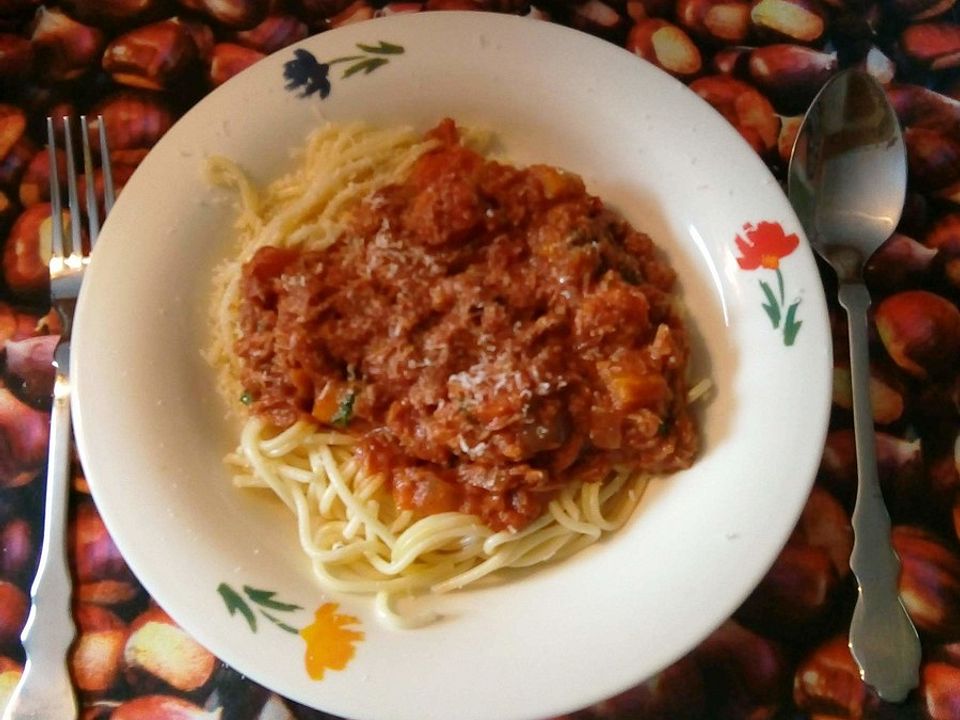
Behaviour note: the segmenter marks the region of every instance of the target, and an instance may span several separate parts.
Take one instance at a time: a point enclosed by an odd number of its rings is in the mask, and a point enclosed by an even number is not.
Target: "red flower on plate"
[[[796,317],[800,299],[796,299],[788,303],[783,273],[780,267],[780,260],[791,254],[799,245],[799,238],[796,233],[786,234],[779,222],[761,221],[755,225],[751,222],[743,225],[743,235],[737,234],[734,241],[741,255],[736,258],[741,269],[751,271],[762,268],[775,271],[776,291],[767,281],[760,279],[759,284],[765,300],[762,307],[772,323],[774,329],[782,329],[783,345],[792,346],[803,322]]]
[[[746,224],[744,228],[746,238],[740,235],[736,235],[735,242],[742,256],[736,259],[741,268],[745,270],[753,270],[761,267],[775,270],[779,269],[779,261],[793,252],[799,246],[799,237],[793,233],[787,235],[779,223],[762,221],[756,225]]]

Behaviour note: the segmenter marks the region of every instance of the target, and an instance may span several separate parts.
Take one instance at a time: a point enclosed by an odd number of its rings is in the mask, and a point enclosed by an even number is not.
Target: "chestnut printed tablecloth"
[[[24,657],[19,641],[39,544],[51,374],[49,363],[57,329],[49,310],[41,238],[50,213],[44,119],[49,114],[102,114],[111,140],[115,176],[121,184],[174,121],[209,91],[272,51],[329,28],[392,13],[468,9],[522,14],[572,26],[616,43],[686,82],[727,118],[781,179],[800,116],[823,82],[841,67],[863,66],[886,86],[905,130],[911,178],[901,226],[871,263],[867,280],[874,295],[872,392],[883,486],[894,523],[893,542],[903,562],[900,591],[924,643],[921,687],[901,706],[886,705],[861,683],[845,641],[856,588],[847,565],[852,542],[849,518],[855,487],[845,326],[828,287],[836,344],[833,415],[817,482],[794,533],[765,578],[736,613],[691,653],[650,681],[571,716],[580,719],[908,718],[960,719],[960,168],[960,13],[952,0],[534,0],[440,0],[386,2],[373,0],[0,0],[0,236],[3,240],[0,304],[0,696],[2,707],[20,674]],[[257,719],[324,718],[326,714],[299,707],[250,682],[198,645],[155,604],[133,576],[105,530],[79,467],[75,468],[70,533],[79,638],[71,661],[85,720]]]

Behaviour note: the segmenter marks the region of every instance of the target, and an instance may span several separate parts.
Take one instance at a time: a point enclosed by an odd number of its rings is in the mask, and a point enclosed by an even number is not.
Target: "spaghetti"
[[[240,487],[268,489],[297,517],[300,543],[324,586],[336,591],[376,594],[379,613],[394,626],[415,627],[433,617],[397,613],[393,602],[401,595],[456,590],[506,568],[523,568],[570,556],[626,523],[651,475],[686,467],[696,451],[696,436],[686,405],[705,385],[686,391],[686,337],[671,290],[673,272],[653,257],[652,243],[584,192],[580,179],[541,165],[522,171],[483,160],[448,120],[425,137],[405,130],[329,125],[311,135],[299,167],[259,192],[237,167],[223,158],[210,161],[212,179],[238,192],[239,252],[217,272],[210,359],[218,369],[221,391],[246,415],[239,446],[227,459]],[[535,273],[537,286],[509,295],[518,270]],[[557,277],[559,271],[584,275],[577,288]],[[528,240],[519,243],[514,229],[522,226]],[[560,295],[542,295],[553,281]],[[497,266],[508,284],[497,286]]]

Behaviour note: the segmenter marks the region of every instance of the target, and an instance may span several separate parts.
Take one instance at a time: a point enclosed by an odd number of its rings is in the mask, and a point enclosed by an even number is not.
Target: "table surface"
[[[530,15],[580,29],[620,45],[686,82],[733,124],[781,181],[801,115],[821,85],[839,69],[862,66],[886,86],[904,128],[911,172],[908,199],[899,229],[871,262],[867,280],[874,298],[872,392],[884,491],[894,524],[893,541],[903,563],[900,592],[925,644],[920,687],[902,705],[883,704],[859,679],[845,639],[857,587],[846,564],[853,544],[849,520],[855,486],[845,328],[824,273],[835,339],[834,407],[820,472],[797,528],[764,579],[735,614],[689,654],[641,686],[570,716],[581,720],[628,718],[960,718],[960,301],[960,16],[952,0],[553,0],[533,5],[521,0],[429,0],[425,3],[330,0],[78,0],[42,4],[34,0],[0,0],[0,238],[4,238],[0,295],[0,341],[5,345],[0,380],[0,708],[19,677],[24,657],[19,641],[39,545],[50,375],[47,365],[55,331],[44,299],[46,271],[39,251],[43,220],[49,217],[44,122],[47,114],[103,114],[113,145],[114,172],[121,184],[175,119],[212,89],[266,55],[316,32],[390,13],[467,9]],[[70,533],[79,637],[71,660],[85,720],[207,718],[272,720],[330,717],[285,700],[247,680],[196,643],[150,599],[110,540],[77,466],[74,474]]]

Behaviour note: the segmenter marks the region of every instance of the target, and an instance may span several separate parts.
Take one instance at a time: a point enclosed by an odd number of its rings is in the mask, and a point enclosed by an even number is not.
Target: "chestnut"
[[[901,368],[911,375],[923,379],[956,369],[957,356],[960,351],[960,312],[954,304],[940,295],[924,290],[908,290],[887,297],[878,304],[875,313],[875,322],[880,339],[889,356]]]
[[[15,216],[17,209],[7,192],[0,190],[0,237],[4,234]]]
[[[8,341],[6,345],[6,361],[7,371],[21,383],[21,394],[30,400],[39,403],[50,397],[53,389],[55,370],[53,366],[53,353],[59,341],[59,335],[41,335],[16,341]]]
[[[77,117],[79,113],[74,99],[68,95],[70,84],[61,84],[49,87],[29,84],[22,87],[17,101],[28,117],[28,131],[31,138],[46,139],[47,131],[45,117],[52,117],[55,135],[58,147],[66,147],[64,132],[63,117]],[[34,146],[35,150],[44,149]]]
[[[36,152],[26,168],[20,181],[19,192],[20,203],[26,207],[50,201],[50,163],[48,150],[44,148]],[[66,179],[67,175],[66,154],[62,148],[57,148],[55,153],[61,197],[66,197]]]
[[[955,0],[894,0],[890,4],[890,9],[901,17],[912,20],[923,20],[935,17],[949,11],[955,5]]]
[[[791,542],[784,547],[764,577],[733,616],[747,627],[769,636],[792,640],[816,632],[831,609],[839,579],[832,558],[825,550],[800,542]]]
[[[104,605],[114,605],[126,602],[136,597],[139,591],[139,585],[113,541],[92,502],[83,499],[76,505],[68,530],[68,542],[77,582],[75,597],[80,601]]]
[[[172,17],[169,21],[183,26],[190,35],[196,48],[198,57],[203,64],[209,64],[214,46],[216,41],[213,31],[209,25],[193,17]]]
[[[37,149],[27,134],[27,116],[20,108],[0,103],[0,188],[15,187]]]
[[[11,580],[21,580],[30,575],[34,568],[35,560],[35,547],[33,533],[30,523],[21,517],[13,517],[0,527],[0,575]]]
[[[878,460],[878,472],[885,497],[892,512],[906,510],[921,492],[920,483],[923,465],[922,445],[919,439],[908,440],[880,430],[875,436]],[[849,428],[839,428],[828,432],[817,479],[827,488],[847,507],[852,507],[857,485],[855,442],[853,430]]]
[[[48,265],[50,257],[52,223],[50,214],[51,208],[50,203],[39,203],[24,210],[15,222],[8,235],[3,251],[2,263],[4,280],[13,293],[26,299],[37,299],[46,295],[49,288],[49,276]],[[64,223],[67,228],[69,221],[69,214],[64,212]]]
[[[630,717],[647,718],[668,718],[672,720],[696,720],[704,716],[705,699],[703,675],[692,655],[686,655],[646,681],[624,692],[595,704],[588,709],[590,716],[599,720],[617,720]]]
[[[903,127],[930,130],[939,134],[954,135],[960,122],[960,101],[920,85],[898,83],[887,87],[888,98],[893,106]]]
[[[726,75],[713,75],[698,78],[690,83],[689,87],[710,104],[734,126],[758,154],[765,155],[777,147],[780,128],[780,120],[769,100],[750,84]]]
[[[790,115],[804,112],[824,84],[834,73],[838,66],[836,53],[825,52],[794,43],[779,43],[756,48],[750,53],[748,67],[749,74],[754,83],[771,100],[778,111]]]
[[[782,647],[777,643],[745,628],[733,620],[728,620],[703,641],[691,654],[703,674],[707,710],[704,716],[716,720],[739,720],[743,718],[769,718],[775,715],[783,703],[790,672],[789,661]]]
[[[198,56],[198,50],[189,28],[172,20],[166,20],[136,28],[116,38],[107,46],[102,59],[102,67],[119,84],[159,91],[170,86],[192,67]]]
[[[11,582],[0,580],[0,648],[14,648],[19,642],[19,637],[27,618],[30,606],[29,599],[24,591]]]
[[[798,709],[813,716],[860,720],[868,716],[879,707],[879,700],[873,691],[864,684],[860,677],[860,671],[849,649],[847,634],[833,637],[811,651],[800,663],[794,675],[793,700]]]
[[[119,617],[107,609],[86,603],[81,603],[75,608],[74,613],[78,628],[78,636],[70,655],[70,664],[74,681],[80,691],[87,693],[103,693],[115,685],[120,677],[124,648],[127,636],[127,628]]]
[[[482,11],[484,8],[484,0],[426,0],[424,10],[441,11]],[[374,10],[374,15],[376,14],[376,10]]]
[[[928,662],[922,665],[919,691],[923,708],[927,717],[931,720],[953,720],[960,716],[960,667],[941,662]]]
[[[628,15],[635,20],[639,20],[648,17],[661,17],[668,18],[676,15],[681,22],[679,10],[679,6],[672,0],[628,0],[628,11]],[[633,2],[633,8],[629,7],[629,2]]]
[[[923,242],[930,252],[937,256],[936,265],[941,268],[944,276],[953,287],[960,289],[960,213],[951,212],[938,219],[930,228]]]
[[[49,440],[49,414],[34,409],[24,403],[4,387],[0,387],[0,488],[18,487],[29,483],[36,475],[46,458],[47,445]]]
[[[421,11],[425,8],[421,2],[389,2],[375,12],[377,17],[384,17],[392,15],[416,13]],[[531,7],[528,17],[538,17],[538,19],[546,19],[545,14],[544,16],[534,15],[534,11],[539,12],[536,8]]]
[[[914,125],[907,127],[903,134],[907,154],[909,175],[912,183],[921,191],[932,192],[944,190],[960,179],[960,140],[939,130]]]
[[[138,697],[120,704],[110,715],[110,720],[221,720],[221,710],[215,710],[208,712],[193,703],[175,696],[154,694]]]
[[[960,29],[952,23],[942,22],[922,22],[909,24],[900,34],[900,46],[903,54],[911,63],[934,70],[941,70],[956,67],[960,62]]]
[[[317,29],[325,28],[328,19],[337,15],[351,5],[352,0],[299,0],[299,15],[305,19],[312,28]]]
[[[179,0],[180,5],[188,9],[197,11],[204,14],[226,28],[239,29],[249,29],[261,22],[268,13],[268,2],[264,0]]]
[[[153,16],[163,11],[166,4],[165,0],[61,0],[64,6],[71,15],[82,21],[100,26],[104,26],[141,21],[145,18]]]
[[[955,535],[960,542],[960,493],[954,500],[952,511],[952,521]]]
[[[747,77],[747,68],[751,49],[743,46],[733,46],[719,49],[713,56],[710,62],[710,68],[714,73],[742,78]]]
[[[882,292],[894,292],[918,286],[927,280],[930,269],[938,253],[938,249],[926,242],[922,243],[904,234],[894,233],[869,259],[864,269],[864,277],[870,289]]]
[[[12,33],[0,33],[0,78],[14,78],[27,75],[32,70],[34,55],[33,47],[28,39]]]
[[[839,578],[845,578],[850,572],[849,561],[853,545],[853,532],[849,515],[841,503],[829,492],[818,486],[814,486],[806,502],[800,518],[790,538],[790,542],[803,544],[823,550],[829,558]]]
[[[59,10],[41,6],[34,24],[31,40],[36,55],[37,63],[43,74],[50,79],[57,81],[72,80],[82,75],[95,65],[103,49],[104,37],[102,31],[73,19]]]
[[[205,685],[212,676],[216,663],[216,657],[203,647],[181,628],[159,607],[153,606],[133,620],[124,650],[124,657],[128,679],[134,682],[149,683],[152,679],[182,692],[191,692]]]
[[[81,495],[90,496],[91,494],[90,488],[82,469],[78,470],[75,469],[71,479],[71,488]]]
[[[626,44],[626,49],[677,77],[693,76],[702,69],[702,58],[698,48],[683,29],[663,19],[646,19],[635,24],[629,32]]]
[[[828,625],[830,610],[834,607],[840,580],[849,574],[849,559],[853,544],[853,533],[847,513],[840,503],[822,488],[814,487],[791,537],[766,575],[735,614],[735,618],[749,628],[767,636],[791,641],[806,640]]]
[[[679,0],[676,7],[676,14],[678,22],[699,39],[723,45],[735,46],[745,43],[751,31],[750,20],[750,4],[744,0]]]
[[[0,656],[0,709],[5,708],[21,678],[23,669],[21,665],[9,657],[4,656]]]
[[[306,38],[309,33],[308,25],[293,15],[270,15],[257,25],[249,30],[238,31],[233,35],[236,43],[265,54],[270,54]]]
[[[902,568],[899,587],[902,600],[916,627],[924,635],[943,641],[960,640],[960,555],[944,541],[929,531],[919,527],[902,525],[894,527],[892,534],[893,546],[900,558]]]
[[[347,4],[335,14],[328,17],[327,24],[330,28],[335,28],[373,18],[375,15],[375,8],[366,0],[354,0],[354,2]]]
[[[777,151],[779,158],[783,163],[788,164],[792,155],[793,147],[803,119],[802,115],[781,117],[781,128],[778,136]]]
[[[903,414],[905,406],[904,391],[889,375],[880,371],[876,366],[871,366],[869,388],[874,422],[881,425],[888,425],[899,420]],[[851,412],[853,403],[850,369],[848,365],[844,363],[834,365],[833,376],[833,391],[832,395],[834,406]]]
[[[765,38],[805,44],[812,44],[821,40],[826,30],[825,14],[821,5],[815,0],[755,0],[750,10],[750,18],[757,33]]]
[[[120,90],[108,96],[96,104],[89,113],[90,117],[102,116],[106,131],[109,138],[111,152],[134,149],[143,149],[152,147],[174,123],[175,116],[165,100],[156,94],[132,90]],[[90,124],[91,147],[98,147],[99,120],[94,119]]]
[[[115,196],[119,196],[136,168],[136,164],[146,155],[146,150],[131,151],[127,150],[111,151],[112,162],[111,162],[113,186]],[[105,217],[105,196],[104,175],[101,168],[97,168],[93,174],[94,193],[101,216]],[[86,197],[86,189],[87,181],[85,174],[78,177],[78,197]],[[133,163],[127,162],[132,159]]]
[[[960,491],[960,471],[957,466],[954,448],[950,448],[948,452],[942,452],[927,461],[927,473],[929,481],[929,498],[932,503],[940,505],[948,505]]]
[[[625,18],[613,5],[602,0],[582,0],[571,5],[570,24],[580,30],[611,40],[619,42],[625,27]],[[438,0],[427,0],[426,9],[432,9],[432,5]],[[454,6],[448,9],[462,9]]]
[[[236,44],[235,43],[217,43],[214,47],[209,70],[209,80],[212,86],[219,86],[264,57],[262,52]]]
[[[48,317],[40,318],[33,314],[16,310],[7,303],[0,301],[0,347],[11,341],[19,341],[33,336],[40,330],[49,328]]]

